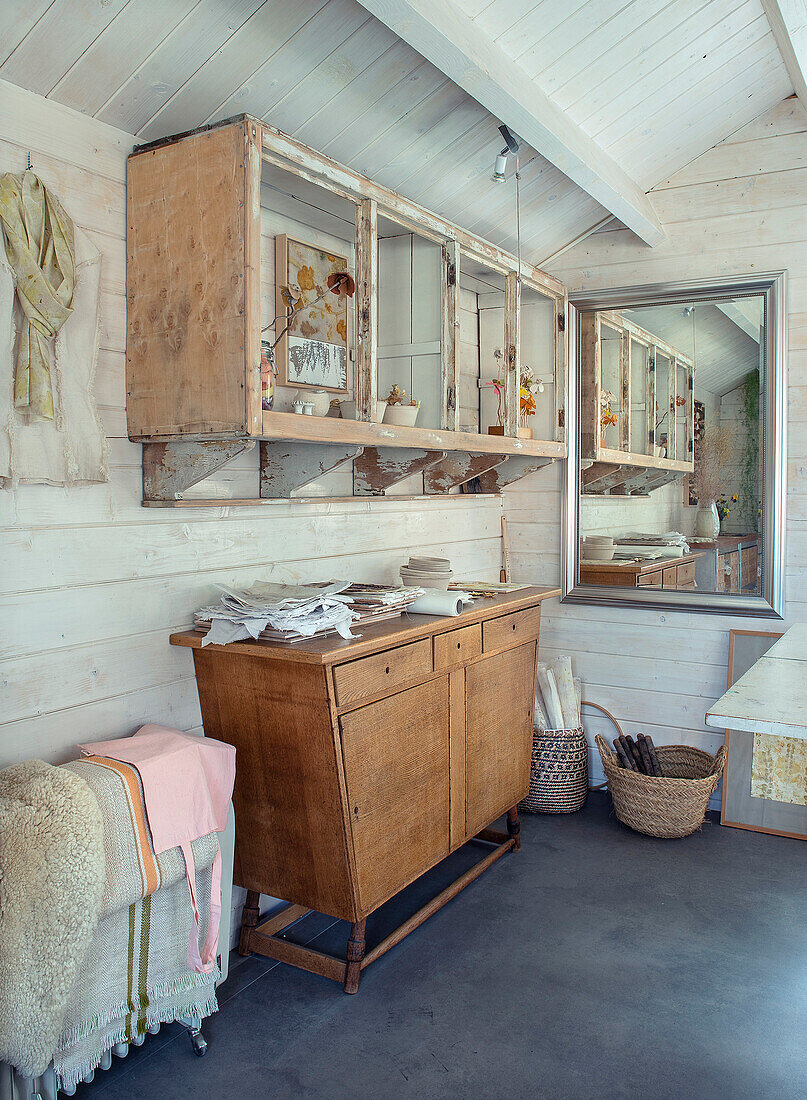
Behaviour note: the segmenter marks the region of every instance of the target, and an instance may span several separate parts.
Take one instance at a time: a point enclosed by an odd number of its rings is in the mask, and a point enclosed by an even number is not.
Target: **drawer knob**
[[[386,666],[385,671],[386,675],[390,673],[390,667],[388,666]]]
[[[512,626],[512,630],[515,631],[516,629],[516,623],[513,623]]]
[[[457,642],[457,649],[459,650],[461,647],[461,643],[459,642]]]

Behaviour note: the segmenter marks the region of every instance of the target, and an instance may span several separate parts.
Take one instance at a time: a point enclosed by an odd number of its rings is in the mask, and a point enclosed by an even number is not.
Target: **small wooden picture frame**
[[[301,292],[304,301],[316,304],[299,312],[288,331],[280,340],[276,349],[276,365],[279,384],[301,389],[324,390],[339,393],[349,393],[349,358],[350,299],[327,292],[326,281],[329,274],[350,271],[349,258],[280,233],[275,239],[275,299],[276,329],[279,333],[285,326],[286,305],[282,293],[284,287],[290,287],[296,295]],[[317,301],[324,290],[325,296]]]
[[[727,757],[722,782],[721,824],[748,830],[807,840],[807,806],[754,796],[752,792],[752,770],[754,762],[754,738],[759,735],[743,731],[725,730],[725,742]],[[730,630],[727,687],[732,686],[781,636],[781,632]]]

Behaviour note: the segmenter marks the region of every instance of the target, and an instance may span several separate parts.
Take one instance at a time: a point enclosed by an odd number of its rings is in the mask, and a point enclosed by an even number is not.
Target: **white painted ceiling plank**
[[[323,151],[338,161],[349,163],[357,170],[367,175],[361,151],[368,143],[368,139],[390,125],[396,126],[411,108],[416,106],[427,96],[445,82],[446,78],[432,66],[424,63],[409,73],[375,100],[368,115],[360,117],[344,128],[325,145]]]
[[[803,0],[761,0],[795,93],[807,108],[807,3]]]
[[[607,153],[576,127],[492,41],[475,29],[473,23],[442,0],[362,0],[364,6],[404,38],[429,60],[508,125],[649,244],[663,240],[663,231],[644,192]]]
[[[367,67],[393,47],[399,40],[387,27],[375,20],[370,19],[351,35],[305,78],[272,107],[270,111],[261,116],[264,121],[292,135],[299,136],[301,126],[317,114],[324,106],[337,101],[339,96]]]
[[[759,10],[759,0],[749,0],[734,10],[729,18],[722,18],[715,24],[710,23],[706,14],[692,26],[689,34],[679,36],[680,48],[662,50],[663,42],[658,42],[639,52],[629,67],[630,79],[626,80],[622,67],[612,67],[610,73],[598,72],[597,87],[587,99],[578,98],[567,106],[579,123],[596,140],[604,140],[601,135],[610,127],[628,128],[636,117],[647,121],[657,105],[675,96],[681,87],[709,75],[738,49],[738,35],[749,32],[754,39],[760,29],[748,31],[757,20],[763,22]],[[658,140],[654,132],[650,141]],[[707,13],[716,9],[707,8]]]
[[[269,59],[265,62],[220,105],[204,122],[211,123],[244,112],[259,118],[266,117],[283,97],[290,93],[353,34],[371,20],[365,10],[352,0],[332,0],[321,9]]]
[[[459,88],[462,99],[457,107],[452,110],[426,134],[406,148],[399,151],[378,173],[378,180],[388,186],[397,189],[399,185],[408,187],[411,177],[422,170],[434,172],[437,160],[443,151],[457,141],[461,141],[469,131],[488,115],[485,109]]]
[[[201,0],[152,53],[134,74],[126,80],[96,115],[103,120],[137,135],[160,108],[174,93],[260,6],[263,0]]]
[[[261,62],[271,57],[325,5],[326,0],[306,0],[301,4],[291,4],[286,0],[266,0],[259,9],[210,57],[193,74],[160,109],[139,134],[146,141],[192,129],[199,124],[199,120],[209,118],[228,98],[233,88],[248,80]]]
[[[125,5],[128,0],[55,0],[0,68],[0,76],[45,97],[80,55],[85,51]]]
[[[0,5],[0,65],[4,62],[19,45],[55,0],[30,0],[24,3],[19,0],[12,2],[7,1]]]
[[[708,150],[718,143],[727,130],[734,130],[779,102],[788,93],[789,81],[775,46],[760,56],[758,52],[766,47],[764,41],[744,51],[717,73],[689,88],[657,113],[658,124],[668,137],[664,149],[648,157],[646,136],[640,125],[613,142],[613,150],[649,187],[668,176],[693,157],[694,149]],[[691,119],[688,127],[680,127],[681,118]]]
[[[622,72],[623,79],[631,80],[634,52],[653,51],[655,46],[656,24],[659,20],[667,25],[671,33],[695,13],[702,0],[677,0],[671,5],[668,0],[644,0],[638,10],[631,3],[619,9],[616,4],[608,5],[616,11],[598,23],[591,22],[587,7],[580,14],[580,27],[564,22],[559,29],[562,36],[552,48],[548,48],[547,40],[543,38],[538,42],[544,52],[540,70],[528,63],[524,56],[518,61],[547,94],[564,106],[558,92],[571,85],[582,99],[595,92],[604,73],[611,74],[615,68]],[[660,60],[662,55],[655,51],[656,58]]]
[[[338,134],[360,117],[369,115],[375,102],[391,85],[395,85],[422,64],[422,60],[409,45],[393,36],[394,44],[382,55],[365,67],[334,96],[329,99],[320,99],[320,108],[302,125],[295,130],[294,136],[317,149],[323,149]]]
[[[472,102],[465,92],[444,77],[444,82],[435,89],[393,126],[376,135],[370,135],[370,139],[360,154],[367,174],[373,178],[397,157],[404,154],[420,141],[426,140],[436,126],[465,101]]]
[[[88,114],[95,114],[136,70],[145,62],[152,52],[163,40],[201,0],[175,0],[169,5],[163,0],[137,0],[126,5],[51,90],[51,96],[60,102]]]
[[[503,33],[496,33],[497,43],[507,54],[515,59],[522,57],[528,49],[532,47],[543,38],[551,36],[558,26],[570,19],[579,11],[586,6],[587,0],[572,0],[562,5],[555,0],[544,0]]]

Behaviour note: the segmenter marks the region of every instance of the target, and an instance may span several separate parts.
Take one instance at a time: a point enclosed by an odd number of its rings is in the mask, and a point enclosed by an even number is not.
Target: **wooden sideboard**
[[[235,882],[248,890],[240,943],[241,954],[256,952],[343,982],[346,992],[357,992],[361,970],[404,937],[505,853],[520,846],[517,806],[529,787],[537,649],[541,601],[561,595],[557,588],[530,588],[491,599],[479,599],[457,618],[413,615],[365,626],[354,641],[331,637],[286,645],[258,641],[201,647],[202,635],[192,631],[171,635],[172,644],[192,647],[205,733],[237,748]],[[365,954],[365,923],[369,914],[470,839],[489,846],[484,858]],[[280,932],[311,909],[351,922],[346,957],[339,959],[280,938]],[[261,924],[258,909],[260,893],[286,899],[288,907]],[[507,812],[508,833],[496,832],[487,827]]]
[[[721,535],[715,540],[699,541],[693,545],[701,554],[696,577],[699,588],[704,591],[752,594],[760,592],[761,560],[761,541],[759,535],[754,533],[745,535]]]
[[[697,561],[702,555],[698,553],[691,553],[678,558],[644,561],[616,562],[612,561],[592,562],[582,562],[580,566],[581,584],[606,585],[637,587],[655,587],[680,590],[696,589],[696,571]]]

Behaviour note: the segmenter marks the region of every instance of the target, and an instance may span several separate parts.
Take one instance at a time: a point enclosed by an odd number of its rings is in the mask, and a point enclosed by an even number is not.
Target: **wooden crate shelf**
[[[474,480],[474,488],[492,493],[567,454],[565,404],[567,361],[565,288],[549,275],[468,232],[247,115],[136,148],[129,158],[127,193],[127,418],[129,438],[143,443],[143,505],[184,506],[183,493],[245,450],[261,444],[259,497],[237,500],[213,499],[186,501],[194,507],[295,499],[307,484],[328,471],[354,463],[354,496],[377,496],[414,473],[423,473],[425,494],[441,494]],[[355,211],[351,242],[356,282],[355,313],[348,341],[358,420],[305,416],[261,407],[261,208],[263,168],[287,172]],[[442,247],[439,407],[432,411],[436,427],[399,427],[370,420],[378,394],[378,221],[381,216],[425,237]],[[504,436],[458,431],[460,380],[458,264],[462,255],[493,268],[504,282]],[[547,342],[554,393],[545,440],[517,439],[522,286],[553,305],[554,325]]]
[[[596,495],[645,495],[694,471],[694,360],[616,311],[587,311],[581,318],[581,456],[590,465],[581,471],[581,492]],[[616,406],[617,425],[613,429],[613,439],[604,438],[601,423],[601,395],[612,391]],[[634,405],[644,414],[640,429],[634,423]],[[660,383],[660,364],[667,364],[666,384]],[[655,452],[664,445],[668,453],[662,457]],[[608,367],[612,375],[611,388],[606,384]],[[606,363],[606,345],[610,350],[610,363]]]

